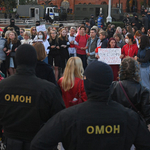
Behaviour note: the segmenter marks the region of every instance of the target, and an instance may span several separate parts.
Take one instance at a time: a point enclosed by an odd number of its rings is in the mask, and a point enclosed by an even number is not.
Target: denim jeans
[[[150,92],[150,66],[146,67],[141,67],[140,65],[140,73],[141,81],[142,85],[148,89]]]
[[[84,71],[87,65],[87,59],[86,55],[77,54],[77,57],[81,58],[83,65]]]

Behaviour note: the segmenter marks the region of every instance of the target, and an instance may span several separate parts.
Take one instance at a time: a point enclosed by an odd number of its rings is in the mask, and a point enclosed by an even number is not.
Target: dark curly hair
[[[119,74],[120,72],[120,80],[123,80],[132,79],[138,82],[140,81],[139,70],[139,66],[137,62],[132,58],[130,57],[126,57],[126,59],[125,57],[121,63],[120,68]]]

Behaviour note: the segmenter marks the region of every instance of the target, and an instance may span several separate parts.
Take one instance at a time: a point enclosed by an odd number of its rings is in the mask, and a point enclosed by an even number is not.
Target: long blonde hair
[[[69,59],[66,65],[66,68],[65,68],[63,77],[62,84],[61,84],[64,91],[67,91],[71,89],[72,87],[73,89],[75,77],[81,78],[82,80],[84,70],[83,67],[83,65],[81,59],[78,57],[72,57],[70,58]]]

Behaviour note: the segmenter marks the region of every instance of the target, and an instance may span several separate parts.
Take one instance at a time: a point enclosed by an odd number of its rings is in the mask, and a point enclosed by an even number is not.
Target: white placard
[[[110,65],[122,64],[121,63],[121,59],[120,58],[121,52],[121,48],[99,48],[98,50],[98,54],[100,58],[98,60],[106,63]]]
[[[36,27],[37,32],[42,31],[44,31],[42,32],[46,31],[46,27],[44,23],[43,25],[37,26]]]

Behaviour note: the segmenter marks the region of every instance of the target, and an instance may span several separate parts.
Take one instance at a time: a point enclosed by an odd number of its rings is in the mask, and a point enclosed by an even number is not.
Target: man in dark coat
[[[95,24],[94,15],[91,15],[91,17],[89,21],[91,29]]]
[[[148,28],[148,18],[146,14],[142,14],[142,23],[146,30],[147,32]]]
[[[8,30],[8,27],[13,27],[19,37],[20,33],[20,31],[19,27],[15,25],[15,20],[14,19],[10,19],[10,25],[4,28],[3,35],[4,36],[6,31]]]
[[[131,19],[128,13],[127,15],[123,20],[124,25],[127,26],[131,24]]]
[[[59,142],[61,142],[66,150],[130,150],[133,143],[137,149],[146,150],[150,150],[150,144],[149,140],[150,138],[150,134],[145,124],[141,121],[139,115],[132,110],[126,108],[121,105],[120,104],[109,99],[109,95],[111,84],[113,80],[113,73],[109,65],[99,61],[95,61],[90,64],[87,67],[84,74],[84,85],[85,89],[88,99],[86,102],[77,105],[64,110],[58,113],[45,124],[43,128],[39,131],[32,141],[30,150],[52,150],[55,145]]]
[[[140,30],[142,26],[142,21],[138,19],[138,15],[135,13],[134,12],[133,17],[131,23],[132,27],[135,26],[139,29],[137,30]]]
[[[53,84],[45,80],[39,78],[35,76],[35,68],[37,59],[37,55],[35,50],[32,45],[24,44],[19,46],[16,52],[16,63],[17,65],[16,74],[5,79],[0,82],[0,125],[2,125],[4,130],[5,140],[7,150],[29,150],[31,140],[32,140],[35,135],[40,129],[48,119],[61,110],[65,108],[63,100],[57,87]]]

